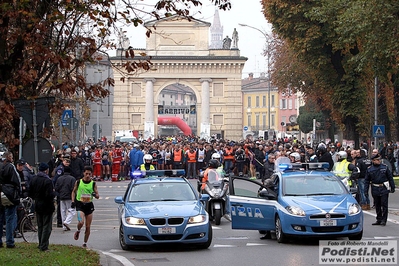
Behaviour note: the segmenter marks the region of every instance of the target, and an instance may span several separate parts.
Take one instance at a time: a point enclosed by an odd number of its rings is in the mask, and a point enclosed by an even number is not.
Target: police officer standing
[[[380,154],[372,155],[372,166],[367,170],[365,178],[365,193],[368,193],[369,185],[371,185],[371,190],[374,201],[377,217],[376,216],[377,221],[371,225],[380,225],[385,226],[387,221],[388,213],[388,201],[389,193],[395,193],[395,186],[393,178],[392,173],[387,166],[381,163],[381,158]]]

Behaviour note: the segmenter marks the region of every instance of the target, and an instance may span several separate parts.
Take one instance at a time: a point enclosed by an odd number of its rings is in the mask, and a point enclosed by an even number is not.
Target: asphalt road
[[[290,265],[294,266],[309,265],[318,265],[319,240],[297,239],[285,244],[280,244],[274,239],[261,240],[258,231],[232,230],[230,222],[223,219],[220,226],[213,226],[213,241],[211,247],[206,250],[200,250],[179,246],[166,246],[129,251],[123,251],[119,245],[118,236],[118,229],[117,206],[113,199],[117,196],[122,196],[126,189],[128,180],[116,183],[104,182],[98,183],[100,199],[95,201],[95,210],[91,233],[87,247],[102,251],[120,261],[122,265],[156,265],[188,265],[192,266],[201,265]],[[390,195],[390,212],[388,225],[384,227],[370,225],[375,221],[374,210],[365,212],[364,219],[364,231],[363,240],[382,239],[399,240],[399,191]],[[77,218],[75,217],[70,230],[65,232],[60,228],[53,228],[50,243],[62,244],[83,245],[83,231],[80,238],[77,242],[72,238],[76,227]]]

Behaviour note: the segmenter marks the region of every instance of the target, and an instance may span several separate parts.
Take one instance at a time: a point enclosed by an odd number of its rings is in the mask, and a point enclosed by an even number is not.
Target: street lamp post
[[[271,92],[270,73],[270,54],[271,56],[270,50],[270,46],[272,39],[267,33],[263,31],[258,28],[245,24],[238,23],[240,24],[237,25],[244,27],[248,27],[252,29],[256,30],[262,34],[265,37],[266,41],[267,49],[266,47],[267,57],[267,62],[268,82],[268,131],[270,130],[271,126]]]

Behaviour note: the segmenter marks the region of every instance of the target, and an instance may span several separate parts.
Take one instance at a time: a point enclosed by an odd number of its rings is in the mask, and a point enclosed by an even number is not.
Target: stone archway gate
[[[145,26],[150,27],[156,25],[156,31],[147,40],[146,49],[136,50],[135,54],[145,53],[146,57],[138,56],[134,60],[142,60],[151,56],[152,67],[151,71],[140,71],[132,75],[125,75],[114,69],[115,85],[114,89],[113,118],[113,131],[126,129],[143,132],[144,139],[151,137],[157,137],[157,120],[156,116],[157,112],[159,95],[166,86],[176,83],[180,83],[190,87],[195,93],[197,100],[196,104],[198,131],[193,133],[204,138],[208,138],[213,134],[220,134],[226,139],[237,140],[242,138],[243,120],[241,81],[243,67],[247,58],[241,57],[238,48],[209,50],[209,31],[210,23],[198,20],[187,20],[176,17],[170,17],[160,20],[147,22]],[[117,66],[123,64],[124,49],[119,49],[116,57],[109,58]],[[120,78],[126,79],[123,83]]]

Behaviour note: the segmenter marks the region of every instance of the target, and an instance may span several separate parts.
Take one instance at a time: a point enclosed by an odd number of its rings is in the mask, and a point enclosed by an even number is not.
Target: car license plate
[[[158,233],[161,234],[172,234],[176,233],[176,228],[174,227],[161,227],[163,228],[158,228]]]
[[[320,222],[320,226],[335,226],[337,225],[337,221],[335,220],[321,220]]]

